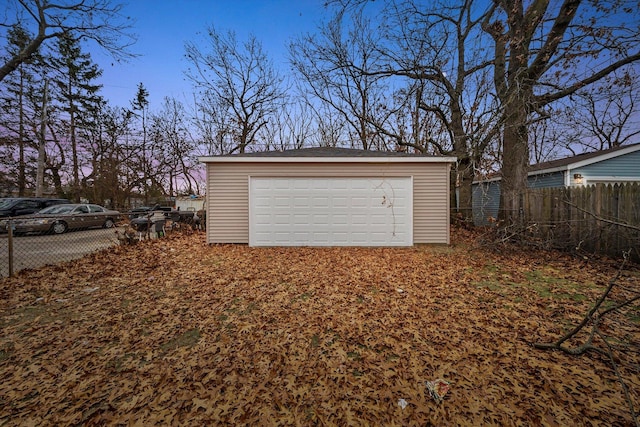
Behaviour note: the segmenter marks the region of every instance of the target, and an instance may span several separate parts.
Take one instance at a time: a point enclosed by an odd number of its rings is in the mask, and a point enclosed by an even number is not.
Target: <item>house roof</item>
[[[640,150],[640,143],[635,144],[619,146],[604,150],[579,154],[574,156],[564,158],[536,164],[530,166],[528,171],[530,175],[535,175],[543,173],[550,173],[562,170],[573,169],[606,160]]]
[[[456,162],[456,157],[434,156],[402,152],[378,151],[333,147],[313,147],[307,148],[278,151],[257,152],[233,154],[229,155],[199,157],[200,162],[206,163],[229,162],[323,162],[404,162]]]
[[[640,151],[640,142],[633,144],[614,147],[609,149],[586,153],[531,165],[529,166],[528,171],[529,176],[545,174],[574,169],[582,167],[595,163],[638,151]],[[494,175],[487,179],[479,180],[473,182],[487,182],[498,181],[502,179],[502,173],[497,171]]]

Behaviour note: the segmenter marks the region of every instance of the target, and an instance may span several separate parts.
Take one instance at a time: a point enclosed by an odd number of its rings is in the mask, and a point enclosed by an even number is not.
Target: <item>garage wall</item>
[[[315,163],[290,163],[286,162],[260,163],[222,162],[224,163],[207,163],[207,243],[249,243],[249,176],[260,177],[413,177],[413,218],[414,222],[413,235],[413,243],[449,243],[449,163],[333,163],[329,162]]]

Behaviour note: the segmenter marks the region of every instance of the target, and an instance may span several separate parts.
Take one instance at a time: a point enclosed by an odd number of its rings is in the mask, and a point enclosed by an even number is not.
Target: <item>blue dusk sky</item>
[[[186,104],[192,101],[192,84],[184,76],[189,64],[185,58],[185,42],[202,40],[210,24],[220,31],[234,30],[239,42],[243,42],[251,32],[255,35],[275,65],[285,73],[289,72],[287,46],[291,39],[305,33],[312,33],[327,15],[323,0],[129,0],[123,12],[126,16],[130,16],[135,23],[132,30],[138,37],[137,43],[130,50],[140,56],[125,63],[118,63],[100,51],[91,52],[93,59],[104,70],[101,82],[103,86],[102,95],[114,106],[127,107],[135,95],[138,83],[142,82],[149,92],[150,110],[159,109],[165,96],[173,97]]]

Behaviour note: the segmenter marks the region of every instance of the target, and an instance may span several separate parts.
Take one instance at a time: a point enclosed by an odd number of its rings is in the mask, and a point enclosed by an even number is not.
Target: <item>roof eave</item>
[[[595,156],[586,159],[564,164],[564,165],[536,170],[529,172],[529,175],[536,175],[576,169],[593,164],[638,151],[640,151],[640,144],[634,144],[629,146],[625,146],[610,152]]]
[[[420,156],[410,157],[405,156],[399,157],[388,156],[364,157],[286,157],[279,156],[269,157],[221,156],[202,156],[197,159],[202,163],[453,163],[457,161],[457,157],[424,157]]]
[[[565,165],[563,166],[556,167],[550,168],[537,170],[528,172],[528,176],[531,176],[543,174],[548,174],[572,169],[570,165]]]
[[[624,155],[638,151],[640,151],[640,144],[636,144],[624,147],[618,150],[595,157],[581,161],[576,162],[568,165],[568,169],[574,169],[586,166],[595,163],[607,160]]]

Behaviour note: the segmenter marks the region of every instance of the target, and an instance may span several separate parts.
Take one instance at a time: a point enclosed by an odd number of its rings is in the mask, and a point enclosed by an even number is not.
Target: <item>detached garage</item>
[[[417,243],[449,243],[449,171],[454,158],[336,148],[310,148],[278,152],[265,152],[200,158],[207,170],[207,243],[246,243],[252,246],[410,246]]]

